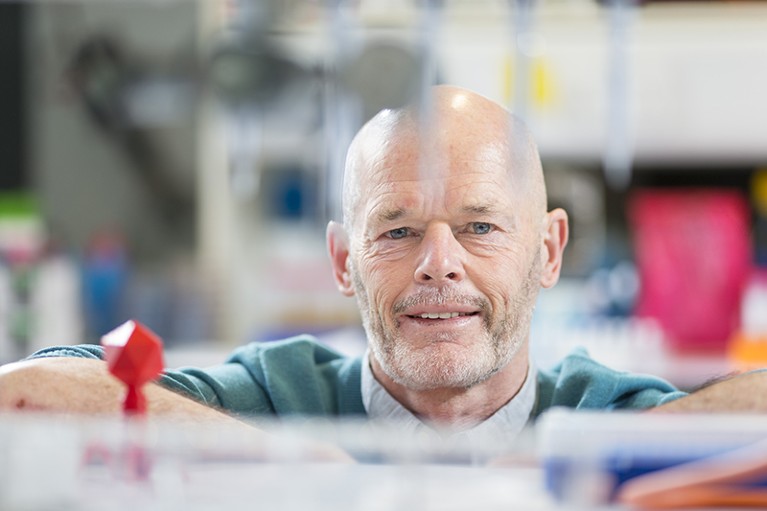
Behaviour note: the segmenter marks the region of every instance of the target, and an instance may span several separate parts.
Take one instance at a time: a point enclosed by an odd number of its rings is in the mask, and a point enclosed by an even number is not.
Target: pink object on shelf
[[[730,336],[738,328],[743,291],[752,267],[750,232],[750,209],[746,198],[736,190],[702,189],[667,189],[663,190],[645,190],[635,193],[629,204],[629,217],[633,230],[636,259],[640,277],[640,294],[635,313],[639,316],[656,318],[665,331],[672,348],[682,351],[723,351]]]

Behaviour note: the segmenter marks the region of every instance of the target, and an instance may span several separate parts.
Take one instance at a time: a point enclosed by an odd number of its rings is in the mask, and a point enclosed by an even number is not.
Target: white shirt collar
[[[531,360],[528,367],[528,373],[521,389],[510,401],[485,421],[469,429],[455,434],[462,436],[472,445],[486,445],[489,438],[498,438],[511,439],[520,434],[528,421],[535,405],[537,390],[537,371]],[[424,423],[398,402],[375,378],[369,365],[369,352],[365,352],[362,362],[361,387],[363,403],[368,416],[372,419],[395,423],[403,434],[416,434],[423,435],[432,432],[436,436],[441,435]]]

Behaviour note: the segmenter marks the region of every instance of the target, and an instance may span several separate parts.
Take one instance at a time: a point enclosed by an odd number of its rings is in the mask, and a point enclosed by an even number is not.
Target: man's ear
[[[569,234],[568,227],[568,219],[567,214],[563,209],[557,208],[547,213],[546,218],[546,231],[544,235],[542,256],[544,265],[541,277],[541,285],[547,289],[553,286],[557,283],[560,274],[564,250],[567,243]]]
[[[350,297],[354,295],[354,289],[350,273],[347,266],[349,253],[349,242],[347,233],[342,225],[334,221],[329,221],[326,232],[327,247],[333,270],[333,274],[339,290],[343,294]]]

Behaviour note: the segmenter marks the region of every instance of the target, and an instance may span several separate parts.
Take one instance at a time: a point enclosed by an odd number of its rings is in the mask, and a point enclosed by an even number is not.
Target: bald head
[[[546,200],[542,169],[536,145],[527,127],[503,106],[469,90],[452,86],[435,86],[425,108],[410,107],[396,110],[383,110],[369,121],[358,133],[348,151],[344,179],[343,202],[344,222],[350,230],[354,224],[363,181],[372,176],[382,178],[403,166],[417,162],[420,178],[429,179],[459,161],[466,167],[473,161],[490,161],[505,168],[508,174],[513,192],[524,200],[525,207],[535,214],[546,212]]]

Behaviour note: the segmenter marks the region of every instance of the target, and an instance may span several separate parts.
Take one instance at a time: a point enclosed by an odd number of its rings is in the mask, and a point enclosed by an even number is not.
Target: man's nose
[[[418,265],[415,272],[416,282],[440,285],[451,281],[456,282],[462,281],[465,276],[463,256],[463,248],[455,237],[450,227],[441,225],[428,228],[424,235],[421,244]]]

